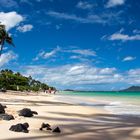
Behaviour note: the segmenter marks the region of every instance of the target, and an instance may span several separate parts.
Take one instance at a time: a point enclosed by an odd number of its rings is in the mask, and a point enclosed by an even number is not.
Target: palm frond
[[[5,25],[1,25],[0,23],[0,46],[1,44],[0,52],[0,56],[1,56],[2,52],[5,42],[13,46],[15,46],[13,42],[12,37],[11,38],[5,28]]]
[[[15,47],[14,43],[13,42],[12,37],[8,36],[6,38],[6,42],[11,45]]]

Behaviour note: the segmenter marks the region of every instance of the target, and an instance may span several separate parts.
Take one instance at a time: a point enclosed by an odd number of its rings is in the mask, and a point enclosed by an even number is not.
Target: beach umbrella
[[[0,56],[1,56],[3,48],[6,42],[7,43],[11,45],[14,46],[12,38],[8,33],[5,28],[5,25],[0,24]]]

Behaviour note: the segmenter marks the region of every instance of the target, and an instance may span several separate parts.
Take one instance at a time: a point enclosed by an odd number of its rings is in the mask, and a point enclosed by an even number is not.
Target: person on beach
[[[49,94],[53,93],[52,92],[51,88],[49,88],[48,91]]]
[[[53,92],[53,94],[56,94],[57,90],[55,89]]]

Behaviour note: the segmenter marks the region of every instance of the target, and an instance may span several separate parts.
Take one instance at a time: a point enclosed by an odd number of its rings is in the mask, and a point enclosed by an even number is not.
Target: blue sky
[[[118,90],[134,85],[140,85],[140,54],[139,56],[140,48],[140,2],[137,0],[63,0],[0,0],[0,21],[6,25],[8,32],[12,35],[16,48],[6,45],[0,60],[0,65],[1,69],[8,68],[14,71],[18,71],[27,76],[31,75],[34,78],[55,86],[59,89],[68,89],[66,88],[84,90]]]

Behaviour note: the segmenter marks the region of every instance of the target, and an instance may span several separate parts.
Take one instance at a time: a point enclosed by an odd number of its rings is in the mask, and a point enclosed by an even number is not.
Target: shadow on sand
[[[18,138],[8,139],[4,139],[7,140],[25,140],[23,139],[34,140],[42,139],[60,140],[64,139],[69,140],[79,140],[77,139],[84,140],[139,140],[140,138],[140,134],[138,135],[134,135],[134,131],[136,131],[136,128],[140,128],[140,117],[132,116],[115,115],[109,114],[93,114],[89,115],[72,113],[51,112],[50,112],[49,113],[60,115],[58,116],[61,116],[57,118],[49,117],[37,116],[34,118],[39,119],[44,119],[48,121],[61,121],[65,122],[61,125],[60,126],[62,129],[62,133],[58,135],[54,134],[47,135],[49,134],[39,136],[29,137]],[[78,136],[83,135],[79,138]],[[74,121],[75,123],[72,122]]]

